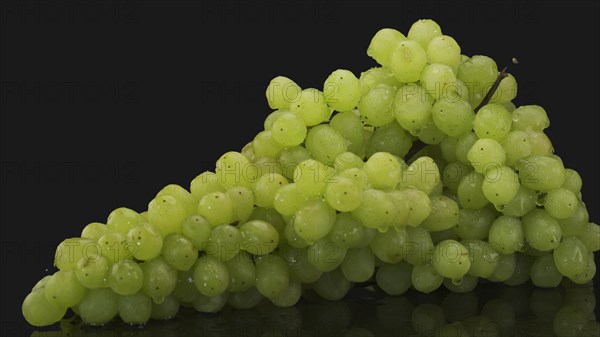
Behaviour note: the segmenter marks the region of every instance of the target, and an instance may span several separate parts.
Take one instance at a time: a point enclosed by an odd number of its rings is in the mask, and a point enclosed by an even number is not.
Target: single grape
[[[74,306],[80,303],[85,294],[86,290],[84,286],[80,284],[74,271],[70,270],[60,270],[53,274],[44,285],[44,293],[48,302],[58,307],[64,307],[66,308]]]
[[[449,278],[456,284],[460,284],[464,275],[466,275],[471,266],[471,262],[469,252],[466,247],[454,240],[444,240],[436,245],[434,255],[432,262],[432,265],[437,272],[444,277]]]
[[[361,98],[361,93],[360,82],[352,72],[342,69],[338,69],[330,74],[328,78],[325,81],[323,90],[325,101],[333,110],[342,111],[351,111],[358,103]]]
[[[78,306],[78,313],[84,323],[100,326],[107,324],[119,313],[119,296],[115,292],[108,288],[100,288],[98,289],[94,289],[88,290]]]
[[[193,276],[194,282],[198,290],[205,296],[216,296],[225,292],[229,285],[229,276],[227,267],[225,264],[214,257],[207,255],[198,258],[194,267],[194,272]]]
[[[152,260],[160,255],[163,243],[163,239],[160,232],[150,224],[144,223],[130,230],[127,235],[127,246],[134,257],[139,260]]]
[[[178,270],[182,271],[189,270],[195,262],[198,256],[198,248],[196,248],[192,241],[182,234],[171,234],[164,238],[162,249],[162,256],[165,260],[165,261]],[[214,234],[216,230],[212,232]]]
[[[377,285],[387,294],[391,296],[398,296],[403,294],[411,287],[411,280],[412,266],[404,261],[396,264],[384,264],[377,269],[376,278]]]
[[[114,292],[120,295],[132,295],[137,293],[142,287],[144,279],[142,269],[134,260],[125,260],[113,264],[108,279],[108,284]]]
[[[258,220],[252,220],[243,224],[238,228],[241,235],[241,248],[247,252],[254,255],[262,255],[269,254],[277,248],[280,240],[278,231],[270,224],[264,221]]]
[[[142,289],[145,294],[152,298],[153,302],[158,303],[162,303],[168,295],[172,293],[177,284],[177,270],[167,263],[162,257],[160,257],[145,262],[140,265],[143,273],[143,282]]]
[[[135,324],[139,325],[147,323],[151,316],[152,308],[152,300],[144,294],[140,292],[140,293],[129,295],[119,297],[118,306],[118,313],[120,318],[127,324]]]
[[[271,80],[266,90],[266,96],[268,104],[271,109],[288,109],[291,103],[296,101],[300,95],[301,89],[295,82],[288,78],[283,76],[278,76]]]
[[[26,321],[30,324],[37,327],[52,325],[62,319],[66,312],[66,307],[54,304],[48,301],[46,298],[44,290],[37,290],[39,291],[34,291],[27,295],[22,304],[22,313]]]
[[[391,57],[394,50],[398,43],[401,41],[407,40],[405,36],[397,30],[389,28],[383,28],[376,33],[373,37],[368,47],[367,51],[367,55],[373,58],[380,64],[384,66],[389,66]]]

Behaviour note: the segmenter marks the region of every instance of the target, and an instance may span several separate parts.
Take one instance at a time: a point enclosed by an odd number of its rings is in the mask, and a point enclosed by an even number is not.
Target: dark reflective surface
[[[600,325],[595,314],[596,298],[592,286],[563,285],[554,289],[542,289],[527,285],[512,287],[493,284],[482,284],[472,293],[457,294],[441,289],[431,294],[423,294],[411,291],[400,297],[390,297],[371,287],[353,289],[344,300],[336,302],[325,302],[308,290],[298,305],[291,308],[277,308],[265,300],[256,308],[249,310],[234,310],[226,307],[221,313],[209,315],[197,313],[192,309],[182,307],[177,318],[165,322],[152,321],[144,327],[132,327],[117,321],[101,328],[83,326],[77,317],[62,321],[60,325],[41,331],[34,332],[32,336],[185,336],[263,336],[267,337],[284,336],[345,336],[349,337],[376,336],[441,336],[445,337],[464,336],[600,336]]]

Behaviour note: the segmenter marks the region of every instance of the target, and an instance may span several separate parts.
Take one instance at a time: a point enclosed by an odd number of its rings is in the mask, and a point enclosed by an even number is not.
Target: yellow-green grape
[[[254,208],[254,196],[253,191],[248,188],[241,186],[230,187],[226,192],[227,196],[229,197],[232,203],[232,210],[233,212],[232,221],[245,221],[249,217],[252,212]],[[183,231],[183,223],[182,225],[182,233]]]
[[[152,307],[151,318],[157,320],[168,320],[176,316],[179,310],[180,306],[179,302],[174,295],[168,295],[162,303],[157,303],[153,300]]]
[[[392,109],[396,91],[395,88],[384,84],[381,84],[372,89],[361,98],[358,108],[360,113],[363,117],[366,124],[378,127],[386,125],[394,120],[394,115]]]
[[[412,24],[407,35],[408,39],[418,42],[423,48],[427,48],[431,40],[437,37],[442,35],[442,31],[439,25],[434,21],[430,19],[421,19]]]
[[[427,64],[427,55],[423,46],[412,40],[403,40],[405,41],[400,41],[392,53],[389,67],[397,81],[404,82],[406,83],[418,81],[421,73]]]
[[[370,279],[374,272],[375,268],[375,257],[371,249],[367,247],[350,249],[349,248],[341,265],[341,269],[346,279],[352,282],[364,282]]]
[[[453,100],[451,94],[455,89],[456,76],[451,67],[444,64],[436,63],[431,63],[424,68],[420,76],[420,84],[426,92],[430,94],[436,101],[443,100],[441,101],[449,100]]]
[[[476,55],[460,64],[457,73],[457,78],[463,82],[469,90],[469,102],[474,106],[478,105],[494,83],[498,75],[498,69],[496,63],[489,57],[480,55]]]
[[[580,285],[586,284],[591,281],[592,281],[595,275],[596,275],[597,268],[594,258],[595,260],[594,254],[590,252],[588,258],[588,262],[584,271],[578,274],[571,278],[569,279],[572,281],[577,284],[582,284]]]
[[[252,189],[254,196],[254,202],[257,206],[262,207],[272,208],[274,200],[275,195],[279,188],[288,184],[287,179],[283,176],[274,172],[269,174],[265,174],[261,176]]]
[[[494,272],[488,279],[494,282],[504,282],[510,279],[513,275],[516,268],[516,254],[502,254],[499,258],[497,266]]]
[[[119,317],[127,324],[139,324],[137,325],[145,324],[150,318],[152,310],[152,300],[142,292],[136,294],[119,297],[118,310]]]
[[[438,129],[448,136],[457,137],[470,132],[473,127],[473,123],[475,116],[472,108],[469,103],[463,100],[439,100],[432,107],[431,112],[433,120]]]
[[[558,188],[547,193],[547,194],[544,200],[544,209],[552,216],[557,219],[565,219],[570,217],[576,212],[579,205],[579,201],[576,195],[570,190],[563,188]]]
[[[233,308],[238,310],[251,309],[259,305],[264,298],[258,291],[254,286],[247,291],[234,293],[230,293],[228,297],[227,304]]]
[[[85,294],[86,289],[79,282],[74,271],[70,270],[59,270],[48,279],[44,286],[44,293],[48,302],[58,307],[64,307],[66,308],[77,305],[81,301]]]
[[[352,286],[352,283],[346,279],[340,269],[337,269],[331,272],[325,273],[313,284],[313,290],[321,297],[326,300],[331,301],[337,301],[341,299],[345,296]]]
[[[507,74],[507,76],[502,79],[498,87],[490,100],[491,103],[506,103],[511,101],[516,98],[517,94],[517,90],[518,88],[516,80],[512,74]]]
[[[409,216],[410,210],[410,203],[405,199],[407,195],[399,190],[392,190],[389,192],[387,192],[395,207],[394,212],[394,218],[392,221],[391,226],[398,230],[406,229],[407,224],[407,220]]]
[[[558,221],[564,236],[575,236],[580,235],[583,231],[589,220],[589,214],[585,205],[586,204],[580,203],[573,215],[568,218],[564,219],[559,219]]]
[[[368,189],[363,192],[363,199],[359,207],[351,212],[355,218],[362,222],[363,225],[368,228],[383,228],[392,225],[395,215],[395,206],[389,195],[382,191],[374,189]]]
[[[193,276],[194,282],[199,292],[205,296],[216,296],[221,294],[227,290],[229,285],[229,276],[227,267],[224,263],[212,256],[206,255],[198,258],[194,267],[194,272]]]
[[[152,298],[153,302],[160,303],[164,301],[167,296],[173,292],[177,284],[177,270],[167,263],[162,257],[158,257],[158,258],[142,263],[141,266],[143,274],[143,284],[142,289],[145,294]]]
[[[536,192],[526,187],[521,185],[515,196],[512,200],[498,208],[505,215],[515,217],[519,217],[523,216],[531,211],[536,208],[537,204],[538,197]]]
[[[561,186],[565,180],[565,170],[562,162],[558,157],[540,156],[535,155],[524,158],[520,161],[517,166],[519,170],[519,174],[521,182],[523,185],[531,189],[539,191],[548,192]]]
[[[252,220],[245,223],[239,227],[239,231],[241,234],[241,248],[251,254],[256,255],[263,255],[268,254],[277,248],[280,240],[278,231],[270,224],[264,221],[258,220]]]
[[[143,282],[143,272],[140,266],[134,260],[125,260],[113,264],[108,277],[108,284],[114,292],[120,295],[132,295],[138,292],[142,288]]]
[[[423,128],[421,132],[418,136],[418,139],[422,141],[423,143],[431,145],[436,145],[440,143],[443,139],[447,137],[431,120]]]
[[[190,186],[190,190],[192,194],[197,200],[201,200],[204,196],[210,193],[217,192],[224,192],[225,190],[221,184],[221,180],[219,176],[213,172],[207,171],[202,173],[192,180]]]
[[[442,181],[443,185],[451,191],[457,193],[460,184],[464,177],[469,175],[473,172],[473,168],[469,165],[467,165],[457,161],[449,162],[443,169],[441,173]],[[446,139],[450,139],[453,137],[448,137]]]
[[[173,294],[177,299],[179,301],[183,303],[192,303],[199,293],[194,283],[193,278],[193,268],[185,271],[178,271],[178,277],[177,284]]]
[[[354,181],[363,189],[367,189],[371,187],[369,181],[368,176],[364,170],[357,168],[350,168],[342,171],[335,175],[332,179],[342,178],[346,178],[350,179]]]
[[[102,255],[106,257],[109,261],[113,263],[131,258],[135,252],[135,245],[127,242],[127,236],[120,232],[109,232],[98,239],[97,244],[94,248],[96,249],[100,249]]]
[[[275,157],[262,157],[255,159],[251,166],[253,166],[257,169],[247,170],[246,174],[251,174],[251,180],[254,184],[258,179],[261,176],[268,173],[272,173],[283,174],[283,170],[277,158],[279,155]],[[254,172],[256,172],[257,176],[253,176]]]
[[[276,255],[271,254],[259,256],[255,259],[256,269],[256,287],[262,295],[268,298],[273,298],[283,293],[288,286],[290,281],[289,278],[289,273],[287,268],[287,264],[284,259]]]
[[[272,126],[271,132],[274,140],[285,147],[296,146],[302,144],[307,134],[307,127],[302,118],[296,114],[291,112],[285,112],[276,118]]]
[[[283,186],[277,190],[274,196],[273,203],[274,208],[281,214],[285,216],[292,216],[307,202],[307,198],[303,195],[299,191],[296,183],[291,183]]]
[[[409,204],[409,212],[408,216],[406,220],[407,225],[415,227],[421,224],[425,219],[429,217],[432,209],[432,204],[429,196],[422,191],[414,188],[408,188],[400,190],[400,191],[405,194],[405,200],[407,200]]]
[[[511,125],[512,121],[511,114],[505,107],[499,104],[495,104],[491,103],[484,106],[479,109],[475,117],[473,127],[475,132],[479,138],[491,138],[497,141],[501,141],[508,133],[511,129]]]
[[[274,209],[270,208],[266,208],[256,207],[247,221],[256,220],[260,220],[268,223],[274,227],[280,235],[284,232],[285,226],[291,221],[287,221]]]
[[[436,186],[440,181],[440,174],[438,166],[432,158],[427,156],[422,156],[417,159],[409,166],[405,170],[399,185],[401,187],[413,187],[418,189],[429,195],[432,193]]]
[[[195,310],[202,313],[216,313],[220,311],[224,307],[227,302],[228,298],[228,293],[224,293],[216,296],[207,296],[200,294],[195,298],[192,304]]]
[[[271,109],[288,109],[291,103],[296,101],[299,97],[301,89],[295,82],[288,78],[283,76],[278,76],[271,80],[266,90],[266,96],[268,104]]]
[[[428,293],[432,292],[440,287],[443,282],[444,277],[439,274],[434,268],[431,264],[422,264],[413,266],[411,276],[411,282],[413,287],[418,291],[424,293]]]
[[[552,254],[547,254],[541,256],[536,259],[532,265],[530,273],[532,282],[535,286],[545,288],[553,288],[558,286],[562,280],[563,276],[556,267]]]
[[[417,84],[412,83],[408,83],[397,89],[393,105],[393,110],[395,118],[402,127],[414,135],[419,135],[430,120],[431,116],[431,109],[434,103],[433,97],[426,92],[422,87]]]
[[[248,142],[242,149],[241,152],[248,160],[253,161],[257,158],[256,157],[254,153],[252,142]]]
[[[254,287],[256,278],[256,268],[252,259],[251,255],[244,251],[240,251],[235,257],[225,262],[228,272],[229,277],[228,292],[244,292]]]
[[[484,207],[489,203],[484,194],[482,188],[485,179],[482,174],[476,172],[472,172],[466,175],[461,179],[457,189],[457,196],[461,207],[472,209],[479,209]]]
[[[467,158],[476,171],[480,173],[484,173],[488,170],[501,167],[506,163],[506,154],[501,144],[496,140],[489,138],[484,138],[476,141],[468,151]]]
[[[328,78],[325,81],[323,90],[325,101],[333,110],[342,111],[350,111],[356,107],[361,97],[361,92],[360,83],[357,77],[350,71],[343,69],[338,69],[330,74]]]
[[[297,235],[310,244],[326,236],[332,230],[335,220],[335,210],[322,200],[312,200],[307,203],[295,213],[293,225]]]
[[[228,224],[232,222],[233,216],[233,206],[231,200],[228,195],[222,192],[214,192],[204,196],[200,201],[197,208],[198,214],[206,218],[213,227],[224,224]]]
[[[204,249],[207,255],[212,256],[221,261],[226,261],[236,256],[241,248],[242,244],[242,235],[237,227],[229,225],[219,225],[212,230],[209,240]],[[194,263],[190,261],[192,265]]]
[[[366,228],[356,219],[350,213],[339,213],[336,218],[335,223],[330,233],[330,237],[333,243],[337,246],[348,249],[351,248],[361,247],[364,242],[370,235],[369,233],[374,233],[372,229]]]
[[[454,293],[460,293],[458,294],[468,293],[472,291],[476,288],[478,284],[479,278],[466,274],[459,280],[453,280],[449,278],[444,278],[443,284],[446,288]]]
[[[508,111],[512,113],[516,108],[516,105],[514,103],[510,102],[503,102],[499,103],[502,104]]]
[[[160,232],[152,225],[145,223],[130,230],[127,235],[127,246],[133,257],[139,260],[150,260],[159,256],[161,252],[163,243],[163,239]]]
[[[465,134],[458,137],[457,140],[455,149],[456,153],[456,157],[459,162],[466,164],[472,164],[468,158],[468,154],[470,150],[478,139],[474,132],[469,132]]]
[[[474,209],[463,209],[465,208],[459,210],[459,221],[456,227],[453,228],[454,232],[462,239],[480,239],[482,240],[488,237],[489,230],[496,216],[495,212],[488,208]]]
[[[101,223],[95,222],[94,222],[85,226],[81,233],[81,238],[88,239],[93,241],[97,241],[99,237],[100,237],[108,232],[108,229],[106,225]]]
[[[84,323],[96,326],[101,326],[108,323],[118,314],[119,308],[119,296],[109,288],[101,288],[95,289],[88,290],[83,298],[77,307],[78,313]]]
[[[306,148],[313,157],[315,159],[326,165],[333,165],[336,156],[347,151],[347,146],[346,141],[342,135],[337,131],[329,126],[325,125],[319,125],[312,128],[308,133],[305,143]]]
[[[198,201],[191,193],[181,186],[175,184],[171,184],[166,186],[157,193],[157,196],[164,195],[170,195],[176,199],[182,205],[186,212],[186,215],[190,216],[196,214],[196,208]],[[140,220],[139,223],[144,222]]]
[[[281,174],[290,179],[294,179],[294,172],[299,163],[303,161],[311,158],[310,153],[302,146],[296,146],[283,149],[279,154],[277,158],[278,162],[281,167]],[[274,170],[273,173],[277,173]]]
[[[51,325],[61,320],[66,313],[66,307],[49,302],[46,298],[45,294],[45,290],[42,286],[41,288],[35,289],[29,294],[25,298],[22,305],[22,314],[27,322],[32,325],[38,327]]]
[[[346,256],[347,250],[334,244],[328,237],[321,239],[308,247],[307,254],[307,258],[310,264],[311,264],[318,270],[322,272],[329,272],[340,266]]]
[[[172,233],[176,233],[181,231],[181,223],[186,219],[186,211],[182,203],[180,202],[174,197],[170,195],[161,195],[154,198],[148,205],[148,222],[160,231],[161,235],[165,236]]]
[[[359,80],[361,90],[361,94],[364,95],[377,86],[381,84],[385,84],[397,88],[400,84],[394,77],[392,73],[388,68],[380,67],[375,67],[361,73]],[[395,49],[395,45],[391,50],[390,53]]]
[[[553,144],[547,135],[543,132],[539,132],[530,130],[523,131],[527,134],[531,150],[531,155],[546,156],[551,156],[554,152]]]
[[[363,169],[367,174],[370,183],[374,188],[383,189],[389,189],[394,188],[401,178],[402,168],[401,163],[391,154],[383,152],[379,152],[372,155],[364,164]]]
[[[485,198],[496,205],[503,205],[509,202],[517,195],[520,186],[519,177],[509,166],[501,166],[500,167],[488,169],[485,173],[484,180],[481,187]]]
[[[390,123],[390,124],[377,128],[374,131],[366,146],[366,155],[369,157],[378,152],[387,152],[400,158],[404,158],[412,146],[412,139],[409,133],[408,133],[397,123]]]
[[[162,256],[165,260],[165,261],[178,270],[181,271],[189,270],[194,264],[198,256],[198,249],[191,240],[184,235],[180,234],[171,234],[164,238],[162,249]],[[213,236],[217,229],[213,230]]]
[[[540,251],[549,251],[558,247],[561,241],[562,235],[562,231],[558,222],[544,210],[536,209],[521,217],[525,239],[530,246]]]
[[[125,234],[131,229],[139,224],[141,219],[138,213],[128,208],[123,207],[116,209],[109,214],[106,225],[109,232],[119,232]]]
[[[112,263],[104,256],[83,256],[78,262],[75,270],[75,274],[80,284],[89,289],[101,288],[107,286],[107,280],[109,271]]]
[[[341,134],[347,141],[347,147],[349,152],[355,153],[359,153],[363,147],[364,143],[363,130],[363,125],[359,115],[353,112],[343,112],[337,114],[330,119],[329,126]]]
[[[271,302],[276,306],[282,308],[286,308],[294,306],[300,299],[302,292],[302,285],[298,282],[290,281],[287,288],[282,292],[278,295],[270,298]]]
[[[363,160],[355,154],[351,152],[345,152],[339,154],[335,159],[333,167],[336,171],[340,172],[347,169],[354,168],[363,168],[364,164]]]
[[[459,221],[459,208],[457,203],[453,200],[443,195],[431,196],[431,214],[420,224],[430,231],[442,231],[453,227],[457,225]]]
[[[313,88],[312,88],[302,90],[297,100],[290,104],[290,110],[300,116],[304,121],[307,126],[313,126],[330,119],[331,111],[325,100],[323,92]]]
[[[426,48],[428,61],[430,63],[435,63],[444,64],[450,67],[456,73],[461,60],[461,49],[457,42],[451,36],[445,35],[440,35],[431,39]]]
[[[582,231],[577,237],[581,242],[583,242],[585,246],[590,253],[595,252],[600,250],[600,226],[592,222],[586,224]]]
[[[309,262],[308,257],[307,249],[292,247],[286,247],[282,250],[281,254],[288,266],[291,281],[295,281],[303,283],[314,283],[323,273]]]
[[[283,148],[284,146],[278,143],[273,137],[272,129],[268,131],[263,131],[257,134],[253,140],[253,149],[255,154],[258,158],[263,157],[276,157]]]
[[[512,112],[512,128],[515,130],[530,130],[540,132],[549,127],[550,121],[545,110],[541,106],[535,105],[528,105],[524,106],[521,106]]]
[[[584,272],[585,272],[589,262],[589,253],[584,243],[576,237],[567,237],[554,249],[553,256],[556,267],[561,274],[572,279]]]
[[[528,156],[531,154],[531,146],[529,140],[528,134],[525,132],[516,130],[508,133],[504,138],[501,143],[503,147],[506,152],[506,165],[510,166],[514,166],[519,160]]]
[[[254,165],[241,153],[231,151],[224,154],[217,160],[216,165],[215,173],[217,181],[220,187],[228,189],[234,186],[242,186],[250,188],[259,176],[258,167]],[[219,188],[214,188],[207,190],[197,201],[201,200],[204,195],[215,192],[223,192],[223,189]],[[194,206],[193,213],[196,213],[197,200]],[[209,175],[206,175],[207,183],[208,183]]]
[[[403,294],[411,287],[411,280],[412,266],[404,261],[396,264],[388,264],[386,263],[380,266],[376,274],[376,281],[378,286],[387,294],[391,296],[398,296]]]
[[[577,195],[581,190],[582,186],[582,180],[578,172],[572,169],[566,169],[565,172],[565,180],[562,186],[560,187],[570,190]]]
[[[69,238],[62,241],[57,247],[55,252],[54,265],[60,270],[70,270],[75,269],[78,262],[84,255],[87,255],[88,251],[93,252],[98,249],[93,240],[81,238]]]
[[[456,284],[460,284],[464,275],[466,275],[471,266],[471,262],[468,249],[457,241],[453,240],[446,240],[439,242],[436,246],[432,261],[432,265],[437,272],[442,276],[451,279]]]
[[[389,66],[391,57],[394,50],[400,41],[404,41],[406,38],[402,33],[394,29],[388,28],[383,28],[374,35],[367,49],[367,55],[373,58],[380,64],[384,66]]]
[[[266,117],[263,123],[264,131],[268,131],[272,130],[273,124],[277,118],[289,112],[285,110],[275,110]]]
[[[357,208],[363,200],[363,190],[357,182],[351,179],[342,177],[336,177],[332,182],[328,183],[325,193],[325,199],[329,205],[338,211],[345,212],[349,212]]]
[[[412,265],[430,263],[435,247],[428,231],[422,227],[418,227],[407,227],[406,231],[409,236],[404,248],[404,257],[406,261]]]
[[[369,244],[369,246],[377,258],[386,263],[397,263],[404,259],[405,255],[405,246],[408,241],[409,243],[409,237],[406,230],[389,230],[383,233],[378,232]]]
[[[524,236],[523,229],[520,219],[504,215],[499,217],[493,221],[489,230],[489,242],[495,250],[499,251],[502,254],[512,254],[523,249],[524,243]]]
[[[471,263],[471,265],[468,274],[477,277],[488,278],[493,274],[499,262],[500,254],[496,251],[492,245],[487,242],[480,240],[464,240],[460,242],[467,248]]]

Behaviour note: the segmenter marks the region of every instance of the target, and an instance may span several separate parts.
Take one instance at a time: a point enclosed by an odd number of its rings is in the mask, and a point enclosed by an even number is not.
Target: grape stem
[[[487,104],[488,104],[494,94],[498,88],[501,81],[508,76],[507,69],[509,67],[504,67],[500,73],[498,75],[494,83],[481,102],[474,110],[476,113],[482,107]]]

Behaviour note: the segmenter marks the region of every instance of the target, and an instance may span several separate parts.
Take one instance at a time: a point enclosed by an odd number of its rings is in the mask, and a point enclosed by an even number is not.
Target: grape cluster
[[[288,307],[298,302],[304,289],[310,288],[326,300],[340,300],[354,284],[374,280],[386,294],[401,295],[411,287],[426,294],[443,285],[454,292],[474,290],[480,278],[515,286],[530,280],[538,287],[556,287],[565,277],[578,284],[588,283],[596,273],[593,252],[600,249],[600,226],[590,222],[581,195],[582,180],[576,171],[564,167],[543,130],[550,125],[545,109],[535,105],[514,107],[517,85],[513,76],[500,72],[491,57],[461,55],[460,46],[431,19],[414,22],[407,36],[393,29],[381,29],[373,38],[366,53],[382,65],[362,72],[359,79],[349,70],[336,70],[325,80],[322,91],[314,88],[302,89],[290,79],[280,76],[270,82],[265,93],[272,112],[266,117],[263,130],[239,152],[228,152],[220,157],[213,172],[204,172],[192,180],[189,191],[175,184],[161,189],[142,213],[126,208],[114,209],[105,223],[90,223],[78,237],[66,239],[58,246],[54,262],[59,271],[40,280],[23,302],[23,314],[29,323],[40,327],[58,322],[70,307],[86,324],[103,325],[118,315],[125,323],[142,324],[151,319],[167,319],[176,315],[181,304],[203,312],[218,312],[226,303],[234,308],[251,308],[265,298],[277,306]]]

